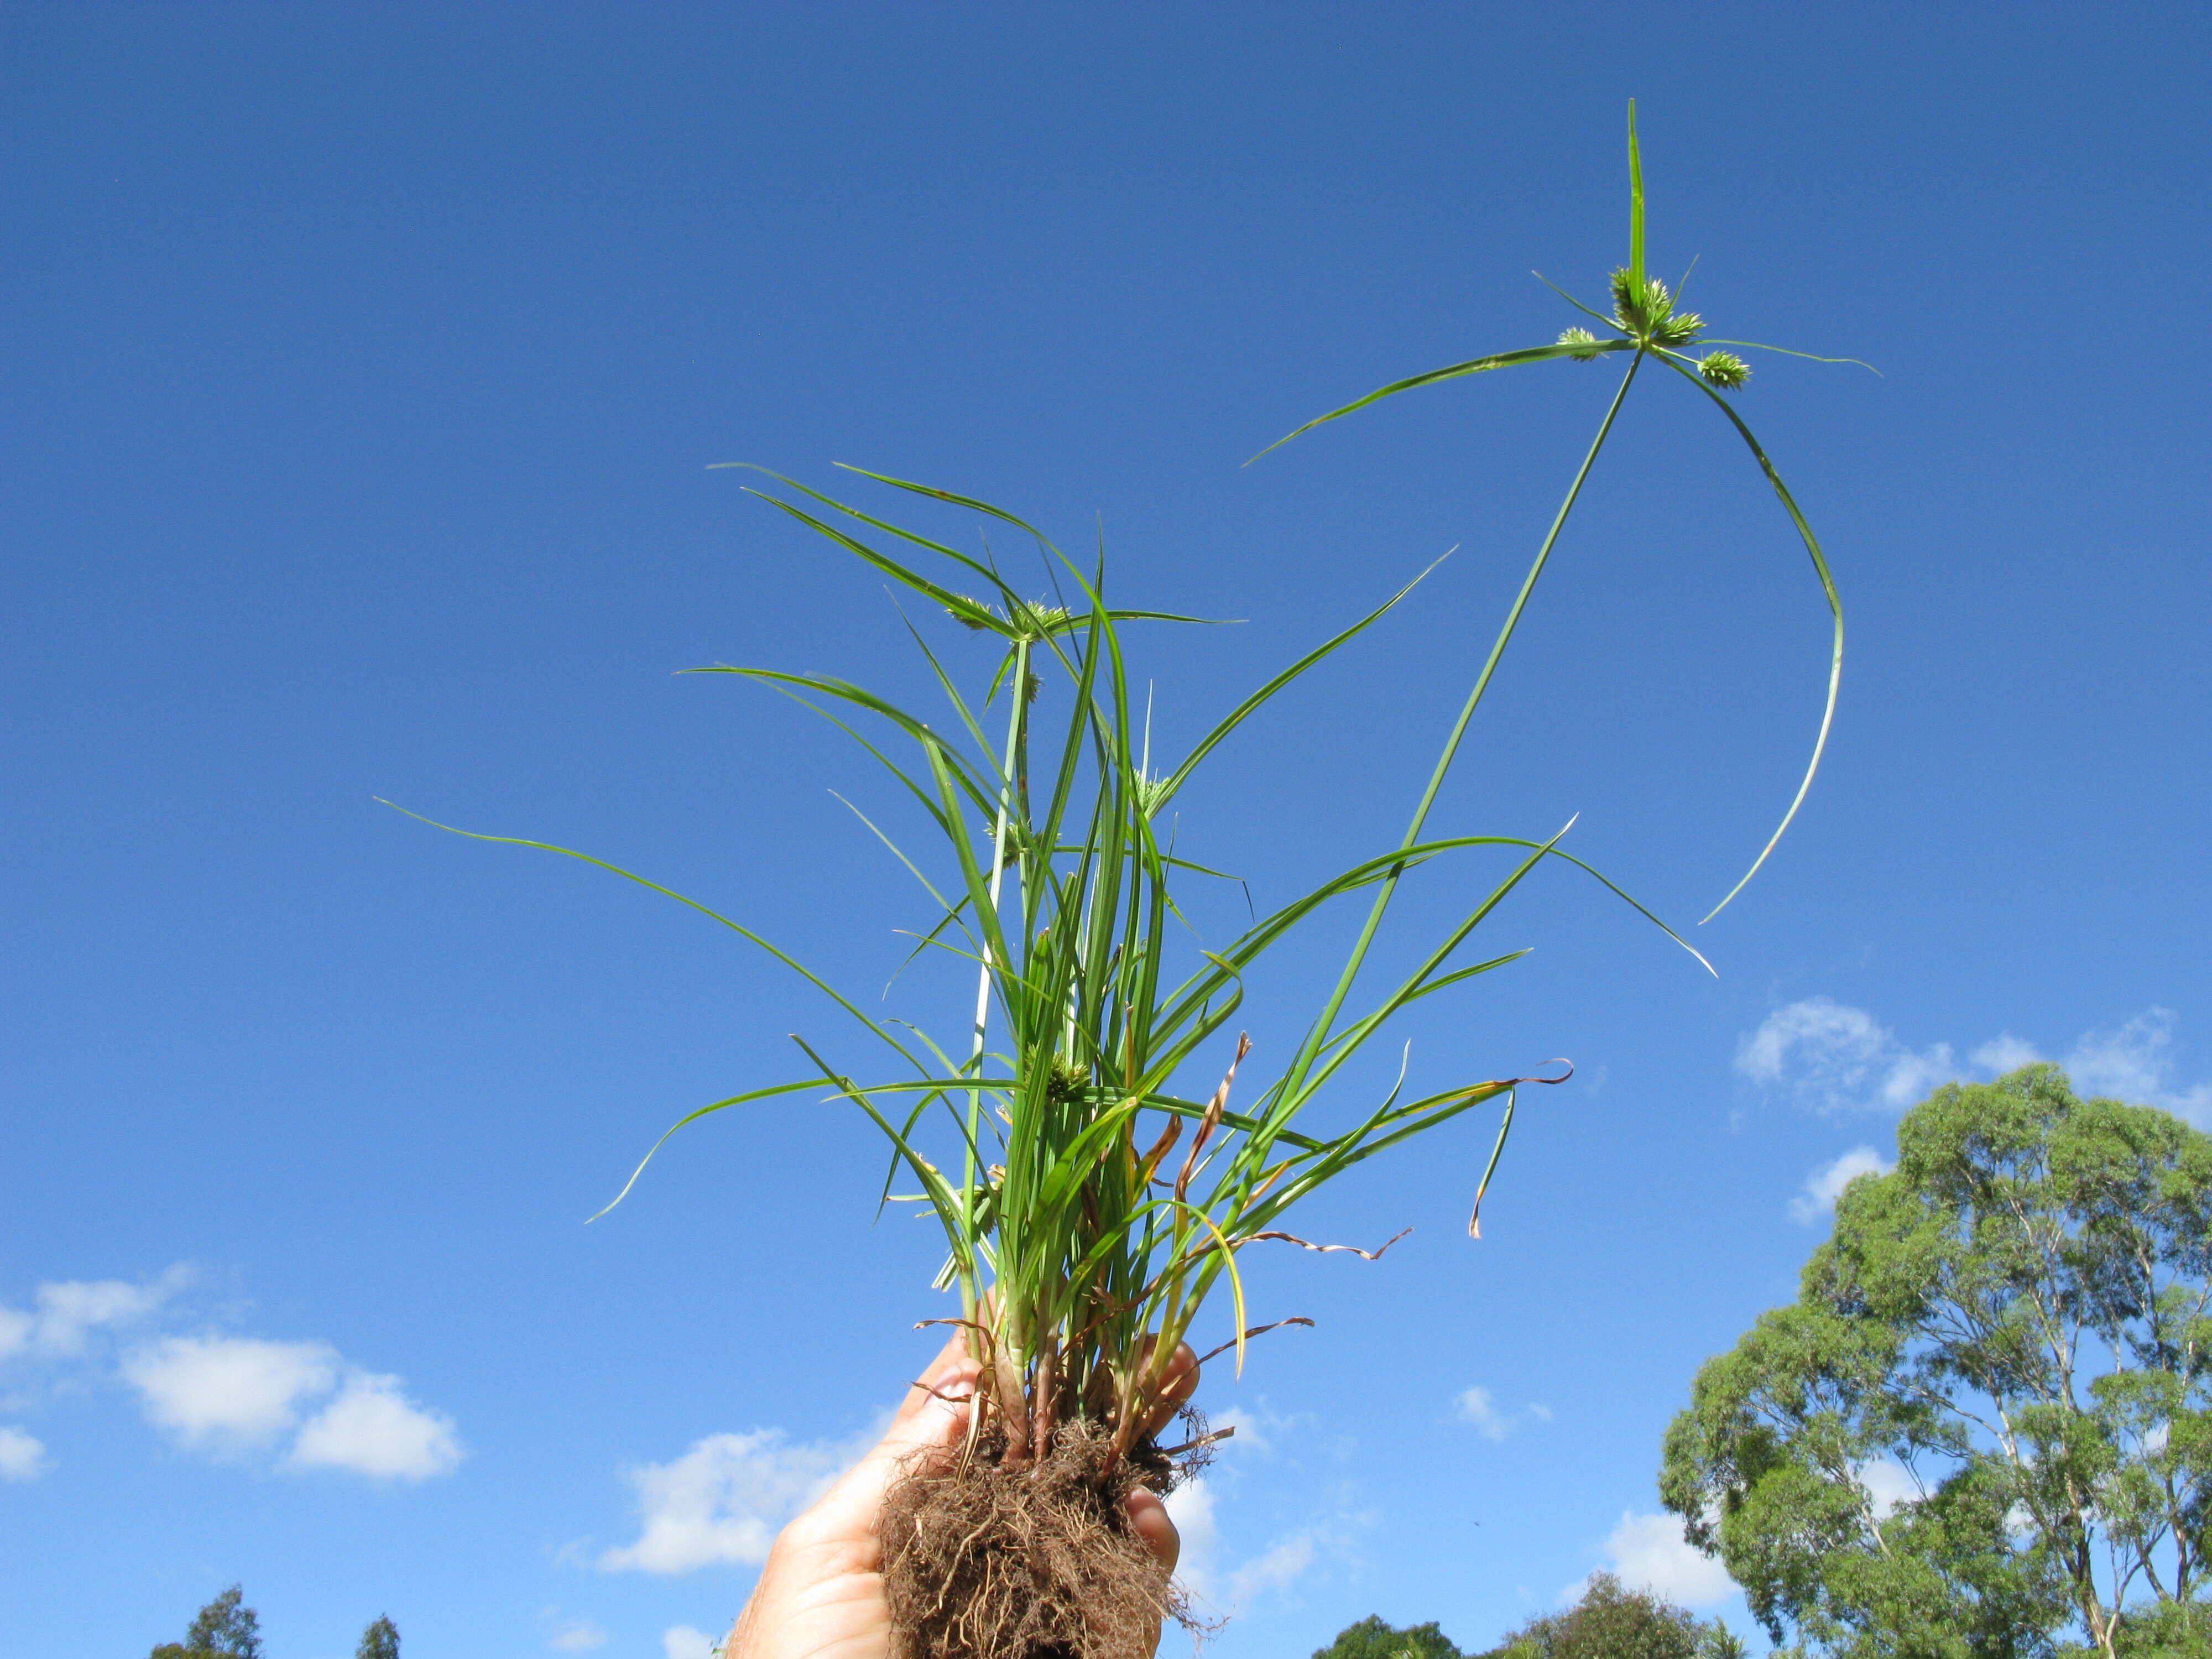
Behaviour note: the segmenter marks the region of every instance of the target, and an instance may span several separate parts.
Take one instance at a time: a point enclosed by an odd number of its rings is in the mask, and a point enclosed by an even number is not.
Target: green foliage
[[[2212,1601],[2201,1597],[2193,1602],[2166,1601],[2130,1611],[2118,1636],[2115,1650],[2118,1659],[2212,1659]],[[2081,1650],[2083,1659],[2094,1650]]]
[[[1814,1650],[1848,1656],[2052,1656],[2069,1636],[2105,1655],[2202,1650],[2212,1504],[2212,1139],[2155,1109],[2076,1097],[2057,1067],[2033,1065],[1988,1085],[1947,1085],[1901,1121],[1898,1170],[1855,1180],[1838,1201],[1834,1235],[1806,1265],[1798,1302],[1765,1314],[1730,1352],[1708,1362],[1666,1439],[1661,1492],[1696,1542],[1720,1556],[1778,1643],[1790,1627]]]
[[[380,1616],[366,1628],[356,1650],[356,1659],[400,1659],[400,1640],[397,1629],[388,1617]]]
[[[1588,362],[1613,353],[1629,353],[1626,368],[1605,422],[1522,591],[1524,604],[1595,458],[1643,364],[1654,361],[1680,376],[1711,400],[1746,445],[1800,537],[1832,616],[1832,640],[1826,703],[1806,773],[1780,824],[1745,874],[1705,918],[1708,921],[1741,891],[1773,850],[1804,801],[1820,763],[1835,711],[1843,658],[1844,622],[1841,603],[1822,548],[1759,441],[1722,392],[1741,390],[1751,374],[1747,364],[1729,352],[1715,351],[1698,360],[1684,353],[1705,328],[1700,315],[1677,311],[1678,295],[1647,273],[1645,197],[1633,99],[1627,112],[1632,223],[1629,264],[1609,276],[1609,316],[1555,289],[1561,297],[1609,331],[1603,337],[1579,325],[1570,327],[1548,345],[1488,355],[1391,382],[1352,402],[1305,422],[1269,449],[1390,397],[1455,379],[1527,364],[1565,359]],[[1821,362],[1860,363],[1856,359],[1828,358],[1747,341],[1729,340],[1705,343],[1746,346]]]
[[[1742,1659],[1744,1646],[1721,1621],[1705,1621],[1650,1591],[1626,1589],[1613,1574],[1593,1574],[1580,1601],[1570,1609],[1537,1618],[1507,1636],[1499,1646],[1478,1659]]]
[[[1469,949],[1474,934],[1538,866],[1559,860],[1597,876],[1547,836],[1431,834],[1425,827],[1461,744],[1643,362],[1691,372],[1674,349],[1699,326],[1643,268],[1642,178],[1632,142],[1632,276],[1607,338],[1587,335],[1397,383],[1322,421],[1418,384],[1503,365],[1629,351],[1628,368],[1436,759],[1402,836],[1223,942],[1187,939],[1186,884],[1219,875],[1177,854],[1174,804],[1199,767],[1277,694],[1381,620],[1413,584],[1308,653],[1219,719],[1180,759],[1154,761],[1150,702],[1124,637],[1131,624],[1197,619],[1109,605],[1104,562],[1071,560],[1031,525],[981,500],[871,472],[877,483],[1007,526],[1033,543],[1048,598],[1030,598],[987,548],[980,558],[784,477],[769,502],[974,635],[941,659],[918,627],[910,631],[949,711],[934,723],[859,685],[819,675],[715,666],[794,697],[859,741],[935,851],[918,854],[866,816],[861,821],[919,881],[930,902],[915,947],[967,963],[977,991],[950,1030],[878,1018],[743,924],[671,893],[775,956],[830,999],[866,1061],[798,1039],[808,1074],[733,1094],[678,1121],[825,1091],[863,1112],[890,1146],[883,1200],[919,1202],[944,1230],[947,1255],[939,1283],[959,1291],[959,1319],[988,1376],[982,1412],[1007,1462],[1047,1445],[1054,1424],[1079,1416],[1115,1424],[1121,1451],[1167,1389],[1172,1358],[1210,1295],[1226,1286],[1239,1366],[1249,1328],[1237,1252],[1265,1240],[1316,1247],[1283,1230],[1286,1211],[1358,1163],[1489,1103],[1504,1109],[1474,1211],[1504,1150],[1520,1085],[1561,1079],[1492,1078],[1407,1090],[1406,1066],[1382,1098],[1345,1102],[1346,1071],[1411,1005],[1518,959]],[[1251,972],[1292,933],[1344,898],[1364,899],[1365,917],[1328,993],[1264,1081],[1237,1084],[1248,1043],[1226,1042]],[[1504,854],[1474,908],[1427,922],[1404,968],[1377,981],[1369,959],[1400,884],[1425,866]],[[1818,544],[1749,428],[1716,396],[1796,525],[1838,622],[1829,703],[1840,664],[1840,608]]]
[[[262,1650],[256,1610],[242,1605],[242,1587],[234,1583],[203,1607],[189,1626],[183,1644],[163,1644],[153,1649],[149,1659],[258,1659]]]
[[[1314,1652],[1313,1659],[1464,1659],[1460,1649],[1443,1635],[1436,1621],[1397,1629],[1376,1615],[1372,1615],[1341,1630],[1329,1646]]]

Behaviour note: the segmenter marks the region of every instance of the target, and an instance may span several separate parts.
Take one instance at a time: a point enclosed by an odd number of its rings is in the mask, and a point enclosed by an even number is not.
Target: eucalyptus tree
[[[241,1585],[233,1584],[201,1608],[188,1628],[184,1642],[159,1644],[152,1650],[149,1659],[259,1659],[262,1649],[257,1611],[243,1604]]]
[[[1534,1618],[1508,1635],[1499,1647],[1475,1659],[1744,1659],[1747,1649],[1721,1620],[1705,1621],[1650,1589],[1630,1589],[1612,1573],[1594,1573],[1574,1606]]]
[[[1722,1559],[1776,1641],[1792,1632],[1805,1652],[1871,1656],[2197,1655],[2211,1652],[2212,1396],[2212,1138],[2163,1110],[2075,1095],[2058,1067],[2037,1064],[1987,1085],[1946,1085],[1902,1119],[1895,1171],[1860,1176],[1840,1195],[1833,1235],[1805,1266],[1797,1302],[1765,1314],[1732,1351],[1707,1362],[1666,1438],[1661,1492],[1692,1541]]]

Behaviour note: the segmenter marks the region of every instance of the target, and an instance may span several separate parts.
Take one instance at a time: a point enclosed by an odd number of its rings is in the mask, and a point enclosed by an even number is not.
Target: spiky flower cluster
[[[1585,343],[1594,348],[1587,351],[1575,351],[1569,354],[1574,360],[1584,362],[1595,361],[1602,354],[1595,349],[1597,343],[1596,337],[1589,330],[1577,326],[1570,326],[1559,335],[1557,343],[1563,345]]]
[[[1703,329],[1703,319],[1696,313],[1674,313],[1674,299],[1662,281],[1648,276],[1639,284],[1632,271],[1622,268],[1613,272],[1611,281],[1615,320],[1623,330],[1660,348],[1676,348],[1687,343]]]
[[[960,595],[968,610],[945,605],[945,614],[971,631],[1008,631],[997,627],[994,618],[1010,623],[1012,630],[1035,641],[1066,629],[1073,614],[1065,607],[1042,602],[1012,602],[1007,607]]]
[[[1698,367],[1701,377],[1710,385],[1722,390],[1734,390],[1741,388],[1749,378],[1751,371],[1744,360],[1728,351],[1715,350],[1699,361]]]

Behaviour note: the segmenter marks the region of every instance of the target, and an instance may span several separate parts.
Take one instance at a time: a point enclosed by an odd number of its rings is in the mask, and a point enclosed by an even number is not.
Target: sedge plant
[[[755,494],[980,638],[982,659],[944,653],[909,629],[948,711],[935,722],[858,684],[824,675],[720,665],[690,672],[737,675],[786,693],[837,725],[885,772],[931,837],[927,851],[861,816],[928,898],[916,950],[951,954],[973,969],[974,996],[935,1031],[878,1016],[739,921],[671,893],[772,955],[829,999],[858,1049],[797,1036],[800,1073],[698,1107],[660,1138],[714,1114],[811,1093],[850,1103],[886,1138],[891,1169],[879,1198],[921,1204],[944,1233],[943,1287],[982,1374],[968,1453],[1004,1472],[1038,1467],[1079,1427],[1100,1481],[1133,1458],[1158,1473],[1166,1455],[1146,1438],[1169,1397],[1176,1355],[1211,1299],[1226,1291],[1238,1365],[1253,1336],[1239,1255],[1265,1240],[1321,1249],[1284,1224],[1298,1202],[1359,1164],[1487,1104],[1499,1107],[1498,1128],[1476,1191],[1470,1231],[1507,1141],[1519,1087],[1561,1077],[1487,1079],[1409,1094],[1403,1060],[1389,1089],[1345,1105],[1349,1068],[1412,1006],[1508,964],[1526,952],[1475,948],[1483,925],[1538,867],[1558,860],[1595,879],[1705,962],[1655,915],[1549,836],[1432,833],[1428,821],[1469,726],[1639,369],[1650,362],[1686,376],[1743,435],[1802,537],[1838,623],[1827,708],[1788,827],[1820,763],[1840,669],[1841,608],[1820,547],[1758,441],[1727,399],[1748,371],[1726,352],[1690,355],[1703,330],[1644,270],[1643,188],[1631,106],[1632,239],[1603,337],[1578,328],[1552,344],[1481,358],[1395,383],[1297,429],[1301,433],[1404,390],[1517,363],[1624,356],[1626,371],[1427,777],[1402,836],[1214,945],[1194,944],[1177,893],[1218,874],[1177,854],[1166,824],[1197,769],[1272,699],[1382,621],[1420,577],[1299,658],[1226,712],[1179,758],[1156,760],[1126,637],[1133,627],[1197,620],[1109,604],[1104,559],[1072,559],[1033,526],[986,501],[857,468],[878,483],[971,512],[1033,543],[1052,597],[1032,598],[988,550],[975,555],[784,477]],[[1250,1047],[1237,1027],[1249,975],[1303,925],[1342,902],[1364,904],[1364,920],[1302,1036],[1255,1082],[1238,1080]],[[1404,878],[1420,866],[1487,854],[1505,862],[1479,901],[1458,915],[1431,918],[1407,966],[1381,973],[1376,944]],[[534,841],[479,836],[574,856],[668,892],[605,861]]]

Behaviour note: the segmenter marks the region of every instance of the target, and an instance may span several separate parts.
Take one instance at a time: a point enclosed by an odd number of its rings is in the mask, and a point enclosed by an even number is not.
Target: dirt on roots
[[[1194,1471],[1197,1459],[1174,1460],[1149,1445],[1140,1445],[1106,1473],[1111,1431],[1079,1419],[1058,1427],[1048,1457],[1017,1468],[1001,1467],[988,1444],[965,1457],[940,1455],[909,1467],[887,1494],[880,1523],[884,1587],[892,1618],[895,1659],[1152,1659],[1165,1619],[1197,1629],[1183,1593],[1128,1522],[1124,1499],[1139,1486],[1163,1493]]]

